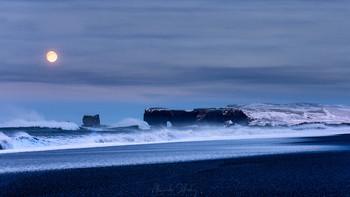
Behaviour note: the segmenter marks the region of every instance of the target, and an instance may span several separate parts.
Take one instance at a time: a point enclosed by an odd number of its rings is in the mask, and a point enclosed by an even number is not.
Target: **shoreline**
[[[339,136],[343,136],[347,139],[336,139],[338,145],[341,140],[345,141],[350,141],[350,133],[344,133],[343,131],[338,133],[325,133],[320,135],[312,134],[306,134],[302,135],[298,134],[291,135],[291,133],[283,133],[278,136],[243,136],[234,138],[230,138],[224,139],[225,138],[211,139],[197,139],[193,140],[189,139],[184,140],[178,139],[180,140],[166,141],[149,142],[137,143],[132,143],[120,144],[119,142],[111,143],[105,143],[98,144],[94,143],[82,145],[60,145],[48,147],[43,146],[43,147],[28,148],[22,149],[0,149],[0,155],[5,154],[11,154],[36,152],[59,151],[66,150],[85,149],[89,149],[111,147],[116,147],[137,146],[159,144],[169,144],[178,143],[201,142],[217,141],[238,140],[245,140],[268,139],[308,139],[316,138],[314,139],[323,138],[330,138],[332,135],[336,138]]]
[[[142,195],[153,196],[196,196],[219,195],[233,195],[237,196],[250,195],[332,195],[343,196],[350,195],[350,171],[348,167],[350,160],[350,151],[340,151],[338,152],[298,153],[244,157],[240,158],[222,159],[156,164],[133,165],[125,166],[83,168],[10,173],[0,174],[0,195],[5,196],[40,196],[45,195],[62,196],[79,196],[83,195],[92,196],[100,195],[105,196],[127,195],[132,196]]]

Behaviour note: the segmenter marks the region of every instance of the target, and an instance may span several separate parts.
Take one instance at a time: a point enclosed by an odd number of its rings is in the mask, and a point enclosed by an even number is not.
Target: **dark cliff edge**
[[[237,124],[243,125],[247,125],[251,119],[241,110],[233,107],[221,107],[219,108],[199,108],[192,110],[173,110],[165,108],[149,108],[145,109],[144,116],[144,120],[151,126],[167,126],[168,121],[174,126],[179,126],[202,125],[223,125],[227,126]]]

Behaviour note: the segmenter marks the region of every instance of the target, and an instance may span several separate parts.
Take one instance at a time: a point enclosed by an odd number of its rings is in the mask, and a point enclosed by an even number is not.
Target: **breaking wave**
[[[66,121],[62,121],[46,120],[43,115],[40,114],[33,110],[26,110],[14,107],[5,106],[0,112],[0,129],[3,128],[25,128],[29,127],[46,128],[52,128],[66,130],[78,130],[79,126],[76,124],[72,122]]]
[[[49,128],[53,128],[65,130],[78,130],[79,128],[80,127],[76,124],[72,122],[63,122],[53,121],[41,120],[31,121],[20,119],[14,119],[16,120],[12,120],[2,123],[0,123],[0,128],[15,128],[30,127]]]
[[[53,144],[48,141],[45,141],[45,140],[34,137],[25,132],[19,132],[15,133],[11,136],[8,136],[6,135],[2,132],[0,132],[0,149],[20,149],[18,150],[30,148],[47,147],[52,145]]]
[[[117,123],[99,128],[83,128],[74,123],[70,122],[48,121],[40,117],[16,119],[0,123],[0,153],[25,151],[48,150],[74,148],[80,148],[104,146],[130,145],[152,143],[158,143],[194,141],[261,138],[294,137],[316,136],[340,134],[350,134],[350,106],[344,105],[328,105],[297,103],[296,104],[260,104],[238,105],[231,105],[243,110],[252,120],[249,126],[234,125],[230,127],[193,126],[178,128],[173,127],[151,128],[145,121],[134,119],[125,119]]]
[[[348,126],[329,126],[321,124],[313,124],[309,125],[302,125],[290,127],[257,127],[241,126],[237,125],[229,128],[219,127],[197,127],[175,128],[164,128],[147,130],[117,131],[84,131],[78,131],[71,135],[66,133],[61,135],[49,136],[34,136],[27,134],[31,132],[19,132],[11,134],[6,134],[0,131],[0,145],[1,149],[7,149],[0,152],[20,152],[25,151],[48,150],[75,148],[81,148],[105,146],[134,145],[138,144],[159,143],[175,142],[196,141],[202,141],[236,139],[272,138],[287,137],[294,137],[317,136],[341,134],[348,133],[350,134],[350,130]]]
[[[150,128],[150,127],[147,122],[146,122],[138,119],[129,118],[125,119],[115,124],[113,124],[107,127],[115,128],[122,127],[128,127],[137,126],[139,129],[144,130],[149,130]]]

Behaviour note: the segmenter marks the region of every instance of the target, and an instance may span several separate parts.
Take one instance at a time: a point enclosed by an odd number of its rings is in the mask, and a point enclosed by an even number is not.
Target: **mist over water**
[[[307,103],[281,104],[275,104],[255,103],[257,104],[241,105],[232,105],[241,109],[249,116],[253,118],[253,121],[249,125],[266,126],[291,126],[306,123],[312,123],[335,124],[350,124],[350,106],[346,105],[326,105]]]

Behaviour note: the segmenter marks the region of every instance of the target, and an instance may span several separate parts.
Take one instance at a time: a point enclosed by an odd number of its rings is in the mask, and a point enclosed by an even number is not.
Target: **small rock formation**
[[[98,127],[102,126],[100,124],[100,119],[99,114],[95,115],[84,115],[83,120],[82,118],[83,124],[83,126],[86,127]]]
[[[164,108],[146,108],[144,115],[144,119],[149,125],[154,126],[167,126],[168,121],[174,126],[200,125],[224,125],[228,126],[232,124],[248,124],[250,118],[239,109],[232,107],[223,107],[221,108],[199,108],[192,110],[172,110]]]

